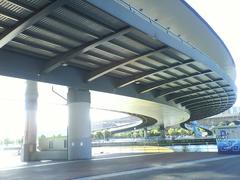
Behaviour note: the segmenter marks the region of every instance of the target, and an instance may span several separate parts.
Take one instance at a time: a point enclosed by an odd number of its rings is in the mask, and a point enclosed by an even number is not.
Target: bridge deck
[[[190,112],[190,120],[198,120],[218,114],[228,109],[236,102],[236,88],[234,84],[234,76],[235,68],[229,53],[225,46],[214,48],[212,44],[219,44],[215,38],[206,38],[212,35],[211,28],[200,21],[199,17],[183,1],[161,2],[161,8],[166,9],[172,13],[163,13],[159,22],[147,16],[141,11],[120,0],[106,3],[102,0],[72,1],[57,0],[53,1],[44,0],[40,1],[0,1],[0,74],[3,75],[75,87],[110,93],[148,100],[176,107],[184,106]],[[190,33],[196,33],[198,38],[197,42],[209,40],[210,42],[200,48],[192,41],[197,36]],[[189,118],[175,115],[172,126]],[[184,27],[184,32],[180,34],[172,30],[172,24],[178,24],[180,28],[174,28],[179,30]],[[162,20],[171,19],[170,25],[163,26]],[[213,51],[216,56],[210,57],[208,50]],[[182,15],[173,15],[174,11]],[[226,53],[230,58],[223,58]],[[192,38],[185,39],[186,34]],[[207,31],[203,35],[203,29]],[[201,28],[196,28],[201,24]]]

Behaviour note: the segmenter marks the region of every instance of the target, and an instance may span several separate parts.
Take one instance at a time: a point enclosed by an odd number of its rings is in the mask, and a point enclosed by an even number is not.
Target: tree
[[[138,130],[137,138],[138,137],[144,137],[144,130]]]
[[[10,139],[6,138],[4,140],[4,145],[8,145],[13,143]]]
[[[169,128],[167,132],[169,136],[184,135],[192,135],[193,132],[190,131],[183,128]]]
[[[217,125],[220,126],[224,126],[226,124],[223,122],[221,122]]]
[[[106,130],[104,130],[102,131],[103,137],[104,139],[109,140],[107,139],[111,138],[112,135],[110,131]]]
[[[23,143],[23,138],[19,139],[18,140],[17,138],[16,143],[20,145]]]
[[[201,128],[197,128],[197,130],[201,133],[205,132],[205,130]]]
[[[148,135],[153,136],[159,136],[160,134],[159,128],[155,128],[150,130],[150,134]]]
[[[189,130],[186,130],[186,135],[193,135],[193,132]]]
[[[46,137],[45,135],[41,135],[38,139],[40,141],[38,142],[43,141],[47,138]]]
[[[167,131],[170,136],[175,136],[176,135],[175,130],[174,128],[169,128],[168,131]]]
[[[229,126],[235,126],[235,124],[236,123],[232,122],[227,125]]]
[[[65,137],[63,135],[59,134],[58,133],[57,138],[60,138]]]
[[[178,134],[181,135],[186,135],[186,133],[185,129],[181,128],[177,130]]]
[[[104,137],[102,132],[100,131],[98,131],[94,133],[94,138],[97,139],[103,139]]]

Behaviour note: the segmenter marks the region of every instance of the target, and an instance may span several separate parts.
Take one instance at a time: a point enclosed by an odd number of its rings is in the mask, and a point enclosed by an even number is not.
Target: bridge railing
[[[200,52],[202,54],[208,57],[208,55],[207,54],[202,52],[202,51],[191,43],[190,42],[183,39],[180,34],[177,34],[170,30],[170,27],[165,27],[162,25],[156,20],[154,20],[148,16],[143,13],[139,10],[132,6],[126,2],[122,0],[114,0],[123,6],[128,9],[135,14],[139,15],[141,17],[153,25],[157,26],[159,28],[164,31],[168,34],[180,41],[184,44],[191,48],[196,50]]]

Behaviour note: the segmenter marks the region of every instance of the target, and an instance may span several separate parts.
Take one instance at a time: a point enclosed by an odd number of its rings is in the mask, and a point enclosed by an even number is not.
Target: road
[[[220,155],[216,153],[191,153],[187,153],[143,154],[128,155],[130,154],[121,154],[120,157],[116,155],[112,156],[104,156],[91,160],[52,162],[36,162],[12,168],[4,169],[0,169],[0,179],[47,179],[75,179],[79,180],[96,179],[152,179],[185,179],[183,180],[192,179],[239,179],[240,175],[239,167],[240,161],[240,155]]]

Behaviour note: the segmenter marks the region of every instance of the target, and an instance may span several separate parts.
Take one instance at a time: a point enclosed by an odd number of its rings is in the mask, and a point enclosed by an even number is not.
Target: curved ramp
[[[208,126],[201,125],[196,121],[191,121],[189,122],[185,122],[180,124],[181,127],[188,130],[193,131],[196,137],[201,137],[203,136],[201,131],[199,130],[202,129],[210,136],[214,134],[213,133],[209,128]]]

